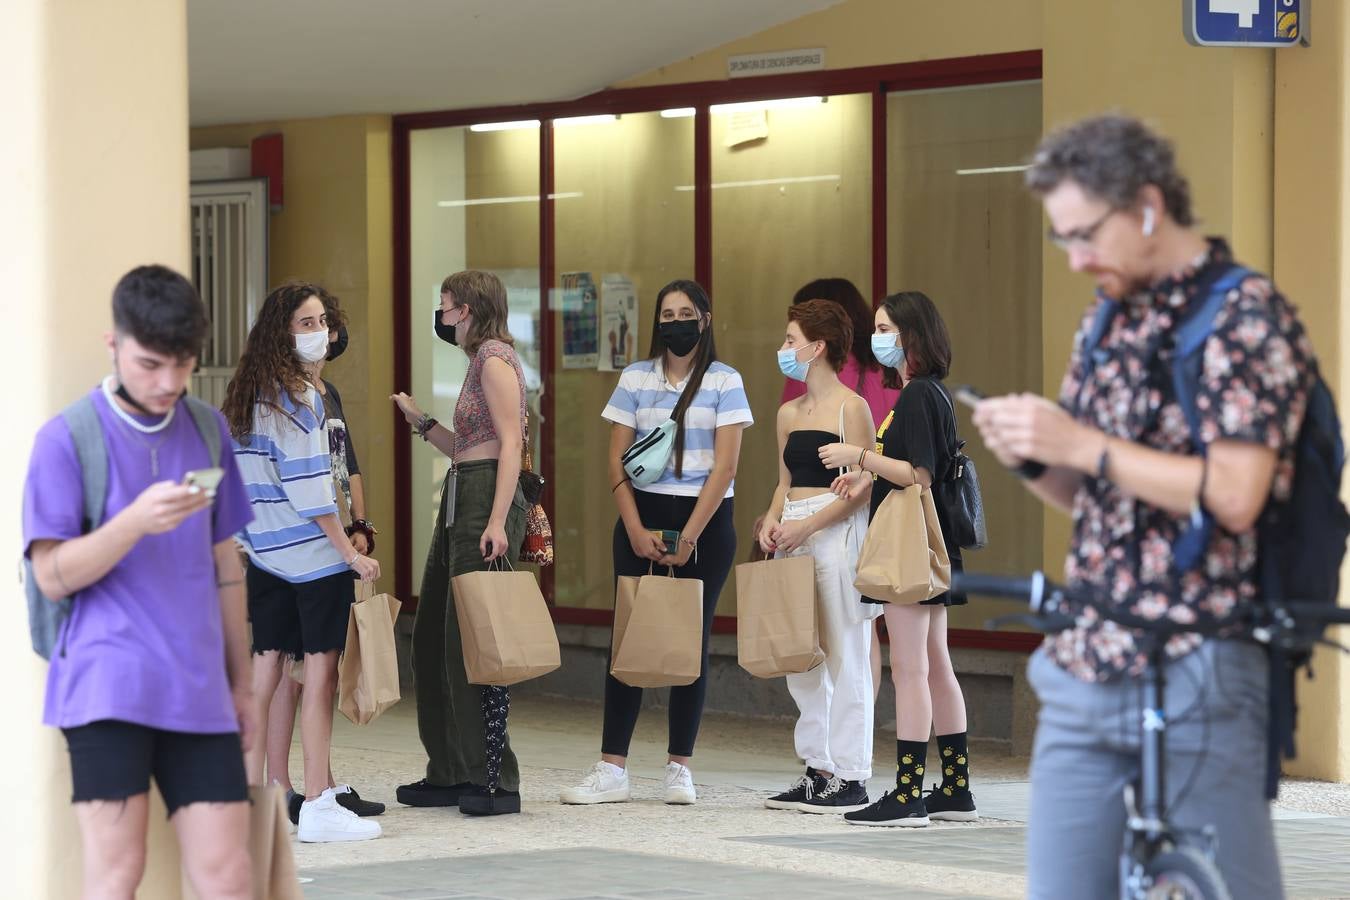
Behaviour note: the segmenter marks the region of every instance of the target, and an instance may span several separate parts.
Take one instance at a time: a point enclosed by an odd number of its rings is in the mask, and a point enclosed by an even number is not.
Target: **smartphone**
[[[195,487],[203,491],[209,498],[214,499],[218,485],[223,477],[223,469],[218,467],[187,471],[183,478],[183,486]]]
[[[955,399],[970,407],[974,408],[981,400],[985,399],[985,395],[969,385],[960,385],[955,388],[954,395]]]
[[[667,554],[673,556],[678,554],[680,531],[668,530],[650,529],[651,533],[661,540],[665,546]]]

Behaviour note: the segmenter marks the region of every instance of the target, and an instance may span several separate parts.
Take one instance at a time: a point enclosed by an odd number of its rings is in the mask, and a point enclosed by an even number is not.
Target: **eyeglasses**
[[[1121,210],[1113,207],[1089,225],[1062,234],[1058,233],[1052,228],[1047,231],[1047,239],[1061,249],[1067,251],[1076,246],[1090,246],[1093,242],[1097,233],[1109,218]]]

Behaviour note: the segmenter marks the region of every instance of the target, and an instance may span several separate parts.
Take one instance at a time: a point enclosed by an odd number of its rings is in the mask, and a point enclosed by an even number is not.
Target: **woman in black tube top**
[[[827,661],[809,672],[787,676],[788,687],[801,712],[795,731],[795,750],[806,766],[805,773],[785,791],[765,800],[770,808],[839,815],[867,806],[866,780],[871,776],[874,695],[869,657],[875,608],[863,605],[853,583],[867,519],[868,484],[853,496],[839,498],[831,490],[832,482],[852,466],[828,468],[820,461],[820,447],[849,440],[866,441],[875,432],[868,404],[838,379],[852,341],[852,326],[841,306],[825,300],[814,300],[790,307],[785,342],[779,352],[780,369],[787,377],[806,383],[806,394],[781,405],[777,421],[780,479],[759,537],[762,549],[780,557],[806,555],[814,558],[820,635]]]

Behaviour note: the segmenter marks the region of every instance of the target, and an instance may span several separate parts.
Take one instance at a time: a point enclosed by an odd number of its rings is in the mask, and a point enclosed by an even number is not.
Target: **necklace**
[[[151,478],[159,478],[158,452],[168,438],[166,430],[173,420],[176,409],[176,403],[161,421],[153,425],[144,425],[122,409],[118,403],[110,386],[112,379],[111,375],[102,382],[101,387],[106,400],[119,420],[128,427],[130,436],[150,453]],[[152,443],[142,435],[155,434],[165,432],[158,440]]]

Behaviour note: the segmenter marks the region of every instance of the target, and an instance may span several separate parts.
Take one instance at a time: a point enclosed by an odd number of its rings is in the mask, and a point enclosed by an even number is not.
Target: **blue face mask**
[[[787,378],[802,382],[806,380],[810,362],[798,361],[796,349],[780,349],[777,353],[778,362],[781,373]]]
[[[904,349],[898,345],[898,335],[893,332],[890,333],[874,333],[871,337],[871,347],[873,354],[879,363],[887,368],[900,369],[904,361]]]

